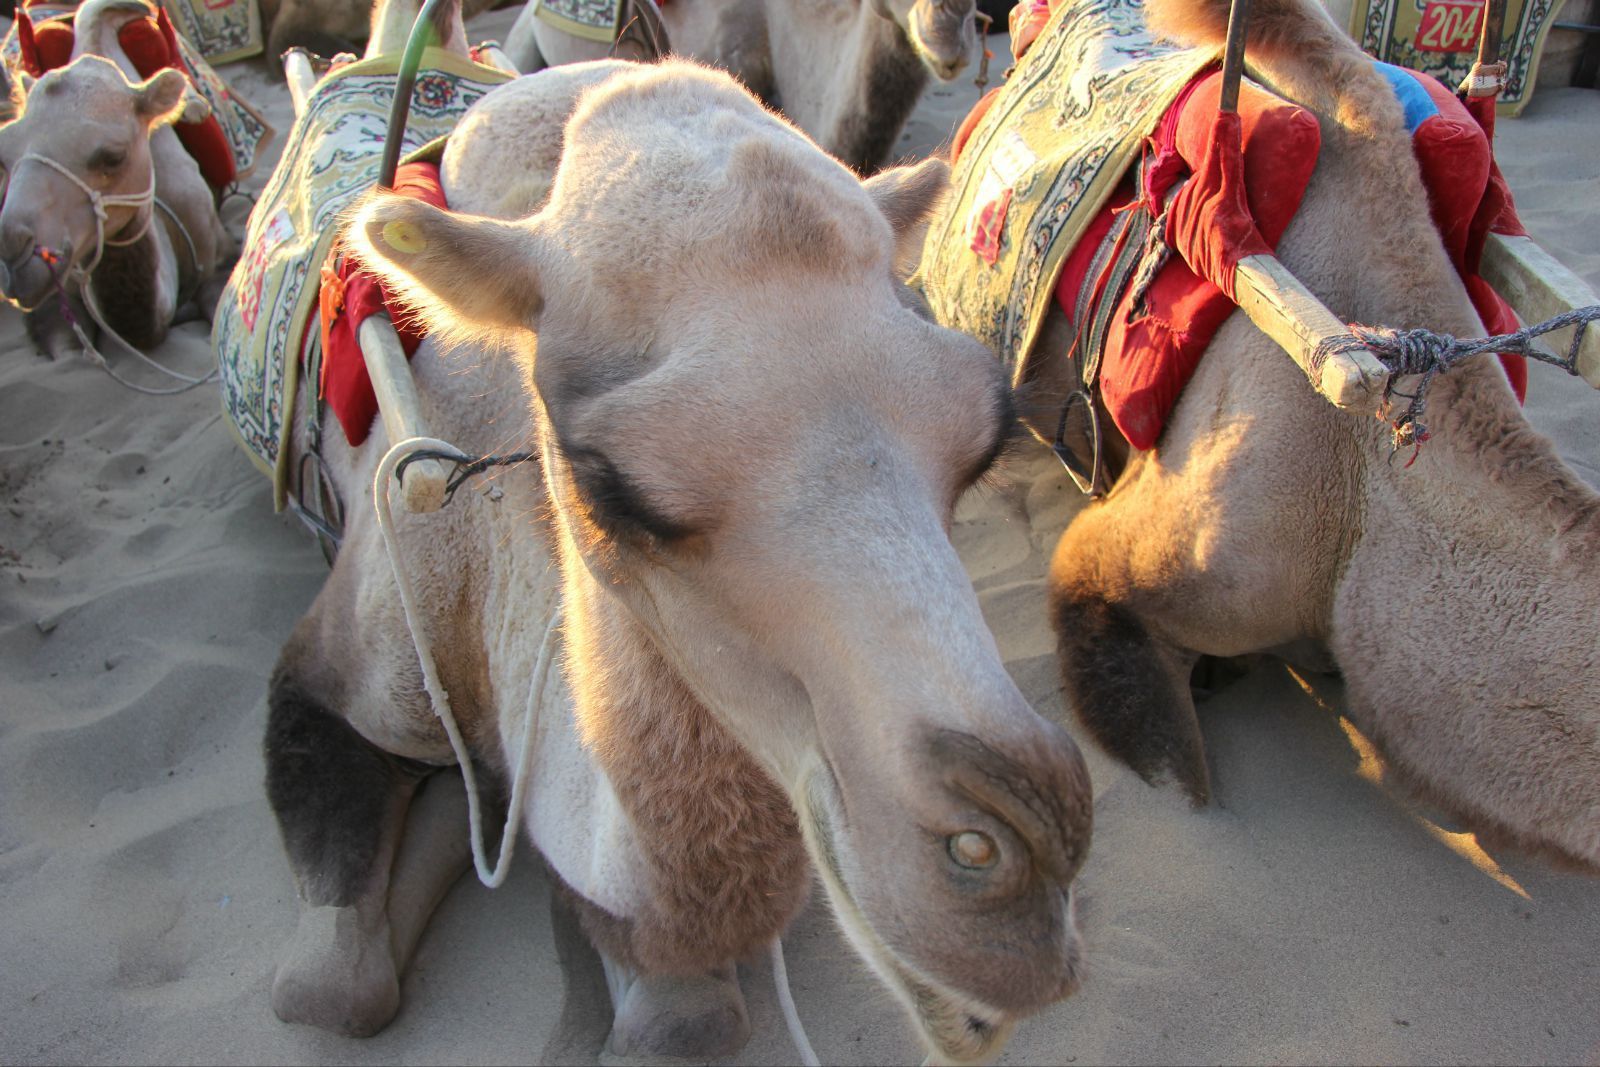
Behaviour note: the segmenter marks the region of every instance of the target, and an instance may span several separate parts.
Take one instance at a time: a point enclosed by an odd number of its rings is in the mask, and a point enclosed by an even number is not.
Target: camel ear
[[[892,168],[881,172],[863,182],[864,187],[889,222],[895,234],[897,263],[915,262],[920,255],[926,222],[938,207],[949,185],[949,165],[942,159],[930,158],[915,165]]]
[[[538,258],[541,242],[532,226],[441,210],[414,198],[379,192],[365,202],[348,232],[360,258],[433,330],[457,342],[481,336],[533,328],[543,305]]]
[[[177,121],[183,114],[188,86],[187,78],[177,70],[169,68],[160,71],[147,80],[132,86],[136,96],[136,112],[147,125],[152,128]]]

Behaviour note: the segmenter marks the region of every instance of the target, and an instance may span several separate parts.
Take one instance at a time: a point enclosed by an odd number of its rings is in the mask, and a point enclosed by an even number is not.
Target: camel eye
[[[88,165],[90,169],[104,173],[111,173],[120,169],[126,161],[127,155],[126,150],[103,148],[95,151],[89,158]]]

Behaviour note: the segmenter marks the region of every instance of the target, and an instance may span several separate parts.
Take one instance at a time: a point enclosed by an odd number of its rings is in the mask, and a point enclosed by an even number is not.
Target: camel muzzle
[[[972,0],[920,0],[910,11],[907,29],[908,37],[925,65],[939,80],[950,81],[968,64],[979,44],[976,28],[975,6]]]

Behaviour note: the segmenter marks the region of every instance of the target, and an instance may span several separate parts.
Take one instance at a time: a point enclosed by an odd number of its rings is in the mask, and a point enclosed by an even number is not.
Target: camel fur
[[[1317,397],[1298,368],[1240,313],[1217,333],[1155,450],[1118,457],[1124,468],[1111,493],[1071,522],[1053,555],[1050,606],[1069,702],[1102,745],[1152,782],[1171,781],[1202,805],[1212,792],[1189,680],[1198,657],[1274,651],[1344,673],[1349,718],[1417,792],[1490,842],[1502,842],[1580,868],[1600,871],[1600,652],[1592,628],[1600,584],[1600,499],[1526,422],[1496,359],[1479,357],[1433,382],[1423,420],[1433,434],[1417,455],[1394,455],[1386,423],[1341,412]],[[1397,101],[1367,59],[1313,3],[1259,0],[1252,6],[1248,58],[1252,76],[1317,115],[1322,127],[1322,155],[1297,217],[1277,248],[1281,260],[1344,321],[1425,327],[1464,338],[1484,331],[1434,229]],[[1029,409],[1037,430],[1051,434],[1068,385],[1061,365],[1043,354],[1067,349],[1072,331],[1058,309],[1046,327]],[[1220,42],[1228,19],[1226,3],[1150,0],[1151,26],[1184,41]]]
[[[771,106],[779,109],[824,149],[865,175],[888,160],[901,130],[931,76],[947,81],[957,76],[981,44],[975,30],[974,0],[830,0],[801,4],[772,0],[698,0],[660,5],[662,21],[674,53],[726,69]],[[533,4],[526,5],[505,42],[507,54],[521,71],[534,71],[558,64],[605,57],[607,46],[579,38],[538,19]]]
[[[204,106],[180,72],[167,69],[142,82],[117,43],[117,30],[128,21],[154,15],[144,0],[87,0],[76,16],[76,47],[70,64],[36,79],[18,72],[13,99],[18,118],[0,128],[0,162],[10,177],[0,215],[0,292],[27,315],[30,332],[45,354],[55,359],[76,349],[78,342],[68,320],[69,313],[93,332],[82,292],[87,283],[112,329],[139,349],[155,347],[182,313],[209,317],[223,281],[219,271],[231,263],[234,247],[219,218],[213,193],[170,126],[190,109]],[[50,164],[28,155],[48,159],[103,196],[137,196],[153,188],[156,203],[108,205],[101,229],[88,192]]]
[[[946,532],[955,502],[996,457],[1014,419],[997,367],[980,345],[927,321],[892,266],[947,180],[942,162],[890,171],[864,184],[721,73],[681,62],[642,67],[613,61],[550,70],[495,89],[466,115],[441,162],[450,211],[376,195],[350,224],[349,239],[432,329],[412,363],[428,428],[472,454],[532,450],[538,458],[494,475],[498,498],[465,490],[443,511],[396,520],[440,670],[475,762],[506,798],[525,728],[535,730],[524,825],[607,968],[615,1012],[612,1052],[707,1057],[735,1053],[749,1032],[734,963],[766,949],[799,910],[816,869],[837,917],[938,1059],[962,1063],[996,1056],[1015,1022],[1077,986],[1080,948],[1069,887],[1089,845],[1091,804],[1085,765],[1067,734],[1036,716],[1007,675]],[[351,515],[329,581],[286,645],[272,683],[266,749],[269,794],[302,897],[302,919],[273,985],[280,1017],[356,1035],[379,1030],[398,1010],[400,975],[433,906],[465,866],[465,825],[451,751],[428,703],[384,548],[365,498],[385,444],[380,433],[355,450],[333,433],[323,455]],[[556,669],[539,673],[539,647],[555,625]]]

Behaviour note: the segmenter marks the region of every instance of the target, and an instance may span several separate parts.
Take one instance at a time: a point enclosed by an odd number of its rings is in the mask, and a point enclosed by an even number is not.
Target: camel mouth
[[[956,21],[940,10],[931,15],[926,13],[929,5],[924,1],[913,8],[908,19],[907,35],[914,49],[924,65],[940,81],[951,81],[966,67],[978,42],[974,14],[970,11]]]
[[[859,954],[908,1011],[921,1039],[930,1053],[929,1063],[960,1065],[990,1062],[1001,1053],[1021,1017],[983,1003],[972,996],[952,991],[906,962],[877,935],[863,909],[859,906],[845,883],[830,822],[811,795],[822,772],[809,778],[801,808],[801,821],[807,848],[817,866],[838,922]],[[1078,980],[1075,967],[1068,977],[1065,993],[1076,991]],[[1063,908],[1072,916],[1071,890],[1064,892]]]

